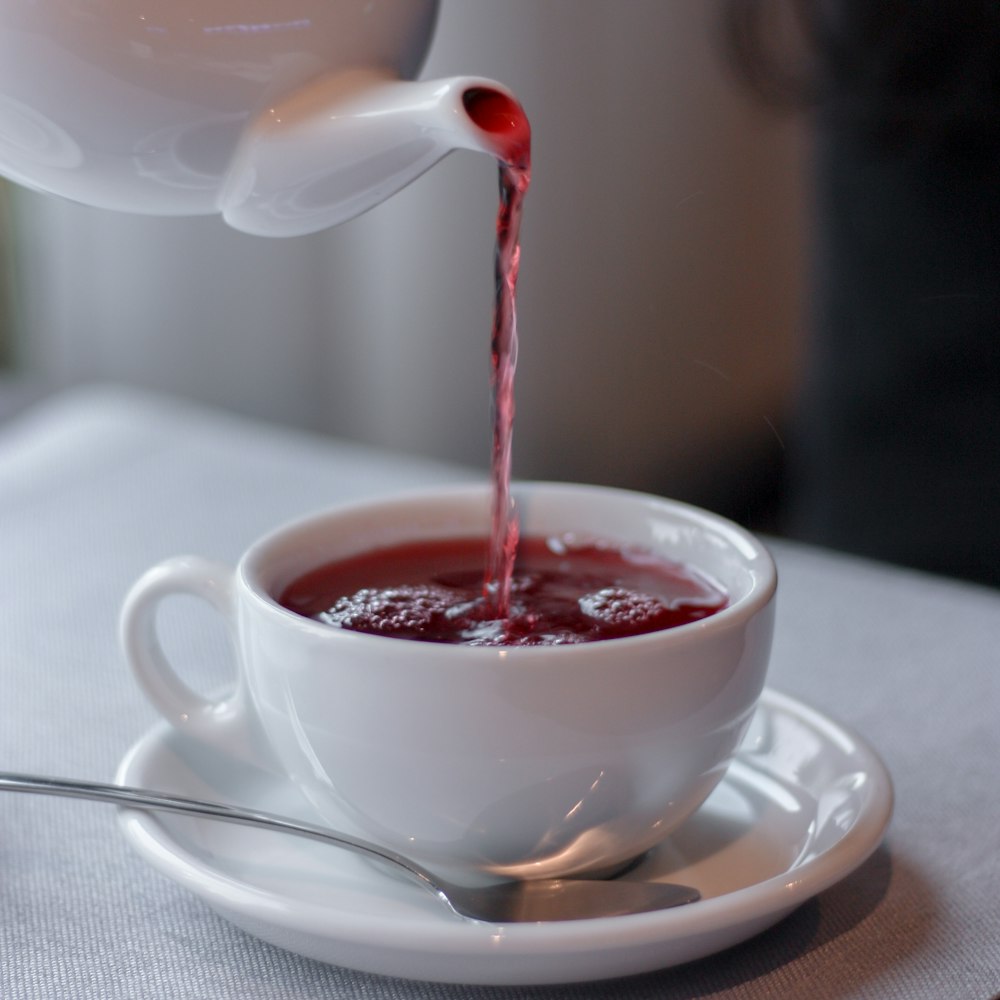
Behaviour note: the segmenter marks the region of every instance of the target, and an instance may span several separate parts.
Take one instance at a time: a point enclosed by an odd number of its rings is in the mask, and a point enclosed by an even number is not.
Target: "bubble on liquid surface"
[[[413,638],[423,636],[443,619],[454,599],[453,594],[444,588],[431,585],[406,585],[381,589],[366,588],[339,598],[331,608],[317,616],[322,622],[351,630]]]
[[[645,631],[656,627],[656,622],[670,610],[655,596],[618,586],[611,586],[583,596],[578,603],[584,615],[598,622],[601,626],[625,633]]]

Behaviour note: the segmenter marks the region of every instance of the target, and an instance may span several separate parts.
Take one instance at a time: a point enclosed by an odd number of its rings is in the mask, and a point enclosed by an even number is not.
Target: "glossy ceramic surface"
[[[762,545],[736,525],[696,508],[635,493],[582,486],[523,484],[516,489],[525,535],[572,534],[647,548],[695,567],[719,583],[731,598],[728,608],[702,621],[646,635],[581,645],[498,649],[400,641],[338,630],[280,608],[273,597],[304,572],[333,559],[403,540],[487,535],[490,492],[484,487],[451,488],[347,507],[279,530],[251,548],[236,571],[187,557],[156,566],[133,589],[123,611],[124,647],[139,682],[167,719],[192,737],[286,775],[332,825],[347,816],[363,836],[402,852],[457,882],[474,876],[541,877],[614,869],[658,843],[689,816],[715,787],[752,716],[766,674],[773,626],[774,564]],[[156,612],[164,599],[178,593],[198,595],[229,620],[242,663],[241,686],[233,698],[217,703],[187,689],[161,654],[155,633]]]
[[[160,215],[222,214],[237,228],[268,235],[292,235],[331,225],[378,203],[455,147],[480,148],[460,108],[464,79],[411,91],[400,83],[415,77],[431,40],[438,0],[103,0],[0,0],[0,174],[24,185],[98,207]]]
[[[640,973],[700,958],[752,937],[858,867],[880,843],[892,811],[892,785],[883,763],[862,738],[801,703],[772,691],[765,691],[753,722],[725,778],[697,814],[626,878],[684,881],[700,887],[704,899],[680,909],[623,917],[549,924],[496,926],[459,921],[414,886],[354,857],[295,838],[203,821],[122,811],[121,825],[126,837],[143,858],[239,926],[269,942],[312,958],[380,974],[438,981],[503,985],[572,982]],[[312,809],[288,784],[198,745],[161,723],[133,747],[120,766],[117,780],[187,794],[216,797],[314,819]]]

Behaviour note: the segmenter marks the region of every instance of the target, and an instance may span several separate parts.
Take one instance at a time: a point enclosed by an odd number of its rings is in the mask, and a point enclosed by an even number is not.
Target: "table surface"
[[[654,998],[990,998],[1000,993],[1000,785],[995,772],[1000,753],[1000,592],[775,541],[781,584],[770,684],[860,731],[877,748],[894,778],[897,808],[885,842],[858,870],[758,937],[721,954],[674,969],[603,982],[537,988],[446,986],[387,979],[304,959],[240,932],[181,887],[152,871],[125,845],[111,808],[10,794],[0,798],[0,997],[20,998],[335,998],[367,995],[444,1000],[451,997]],[[117,609],[128,586],[149,564],[188,550],[232,562],[249,542],[276,523],[329,504],[433,482],[470,478],[464,470],[253,423],[165,398],[101,386],[46,400],[0,429],[0,650],[0,741],[5,769],[107,780],[126,750],[157,719],[125,669],[116,638]]]

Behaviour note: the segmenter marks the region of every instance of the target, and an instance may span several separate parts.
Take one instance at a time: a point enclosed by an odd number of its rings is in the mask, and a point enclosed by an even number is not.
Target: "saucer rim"
[[[287,895],[234,878],[184,848],[154,814],[126,808],[119,809],[119,824],[126,839],[145,861],[245,930],[304,956],[331,963],[297,937],[342,944],[354,938],[363,951],[371,935],[384,935],[388,926],[406,943],[383,943],[397,957],[380,968],[351,962],[351,967],[379,974],[407,976],[407,954],[419,968],[427,951],[450,956],[467,970],[455,976],[444,971],[408,976],[436,981],[486,985],[522,985],[589,980],[665,968],[724,950],[770,927],[814,896],[846,877],[869,858],[881,843],[893,812],[894,794],[889,771],[869,742],[854,731],[796,698],[765,687],[759,706],[794,716],[825,735],[827,743],[848,744],[870,788],[849,829],[827,848],[801,862],[794,861],[773,877],[677,909],[543,924],[508,924],[499,929],[486,923],[456,921],[443,910],[441,922],[422,915],[350,914],[350,935],[330,926],[331,906],[298,899],[293,907],[280,905]],[[568,969],[526,967],[523,974],[497,966],[495,959],[576,958],[591,950],[619,953],[607,973],[572,975]],[[161,719],[133,744],[120,763],[115,781],[134,785],[133,774],[174,729]],[[471,952],[490,938],[483,974],[468,973],[487,952]],[[254,911],[262,906],[270,913],[267,920],[256,919]],[[701,944],[684,948],[686,941]]]

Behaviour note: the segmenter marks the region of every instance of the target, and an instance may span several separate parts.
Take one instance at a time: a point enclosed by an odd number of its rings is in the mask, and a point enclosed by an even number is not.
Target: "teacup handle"
[[[136,679],[150,701],[176,729],[224,753],[268,770],[276,770],[264,749],[247,693],[238,653],[236,688],[224,697],[214,700],[196,692],[181,679],[165,655],[157,634],[156,621],[159,606],[164,599],[177,595],[193,596],[205,601],[220,614],[226,622],[233,647],[238,650],[236,623],[235,575],[231,567],[194,556],[180,556],[165,560],[146,571],[132,587],[126,597],[121,611],[119,633],[122,649]]]

